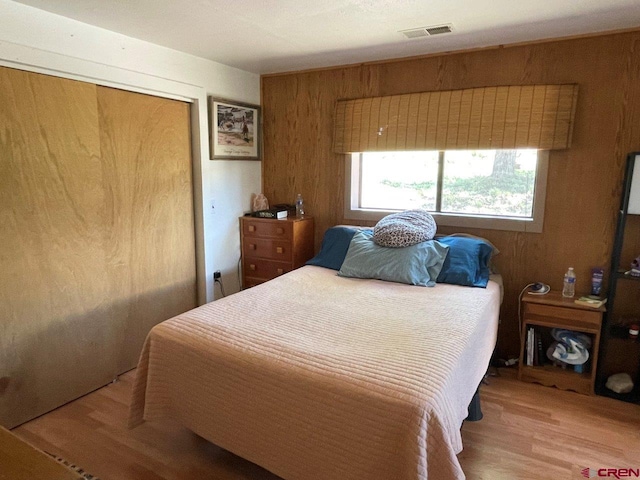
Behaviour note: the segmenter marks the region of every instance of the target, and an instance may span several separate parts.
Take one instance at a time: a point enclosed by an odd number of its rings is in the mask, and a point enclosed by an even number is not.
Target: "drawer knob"
[[[284,250],[283,247],[276,247],[276,253],[281,254],[285,251]]]
[[[277,270],[277,274],[280,275],[282,275],[284,272],[282,268],[278,268]]]
[[[254,244],[249,244],[249,249],[252,250],[256,250],[256,245]]]
[[[253,225],[249,225],[248,230],[250,232],[254,232],[255,230],[255,226]]]
[[[284,233],[284,229],[282,227],[278,227],[276,230],[276,231],[278,234],[282,234]]]
[[[256,270],[256,266],[255,264],[251,264],[250,263],[249,268],[251,271],[255,271]]]

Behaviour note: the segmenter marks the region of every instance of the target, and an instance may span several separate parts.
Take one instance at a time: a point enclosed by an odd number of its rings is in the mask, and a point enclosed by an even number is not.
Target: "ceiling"
[[[432,53],[630,28],[640,26],[640,0],[314,0],[31,0],[18,0],[21,3],[133,37],[255,73],[272,73],[427,54]],[[397,31],[443,23],[453,23],[453,32],[442,35],[408,39]]]

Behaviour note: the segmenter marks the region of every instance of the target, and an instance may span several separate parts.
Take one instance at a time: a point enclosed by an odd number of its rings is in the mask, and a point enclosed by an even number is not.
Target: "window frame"
[[[549,150],[538,150],[538,157],[534,189],[533,210],[532,218],[510,217],[473,214],[458,214],[431,212],[438,225],[469,228],[489,229],[535,233],[541,233],[543,229],[544,215],[549,158]],[[360,152],[345,155],[345,201],[344,215],[346,220],[373,221],[378,221],[386,215],[398,212],[400,210],[368,209],[360,208],[360,190],[361,186],[360,161]],[[439,176],[443,174],[440,168]]]

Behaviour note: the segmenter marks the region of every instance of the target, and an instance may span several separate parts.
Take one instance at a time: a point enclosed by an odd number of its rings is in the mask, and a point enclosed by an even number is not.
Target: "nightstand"
[[[242,278],[243,288],[251,287],[267,281],[301,266],[314,255],[314,222],[313,217],[306,216],[301,218],[293,217],[281,220],[250,217],[240,217],[242,268],[243,273]]]
[[[522,299],[522,320],[521,343],[518,374],[518,378],[523,381],[539,383],[548,386],[555,386],[560,389],[571,390],[585,394],[593,395],[595,382],[602,321],[605,310],[604,306],[594,308],[577,305],[573,301],[581,295],[570,298],[563,298],[561,293],[552,291],[545,295],[533,295],[525,294]],[[552,341],[550,331],[554,328],[566,329],[587,334],[591,337],[592,345],[589,351],[589,360],[584,366],[584,372],[576,372],[568,365],[566,369],[553,365],[546,357],[546,351]],[[526,346],[527,334],[529,327],[533,327],[541,338],[543,355],[547,363],[539,366],[526,366]]]

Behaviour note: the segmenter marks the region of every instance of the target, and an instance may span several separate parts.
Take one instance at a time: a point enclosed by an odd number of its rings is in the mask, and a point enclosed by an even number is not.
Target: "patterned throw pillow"
[[[409,210],[389,215],[380,220],[374,228],[373,240],[377,245],[396,248],[411,246],[434,238],[437,228],[435,220],[426,210],[417,209],[415,210]]]

